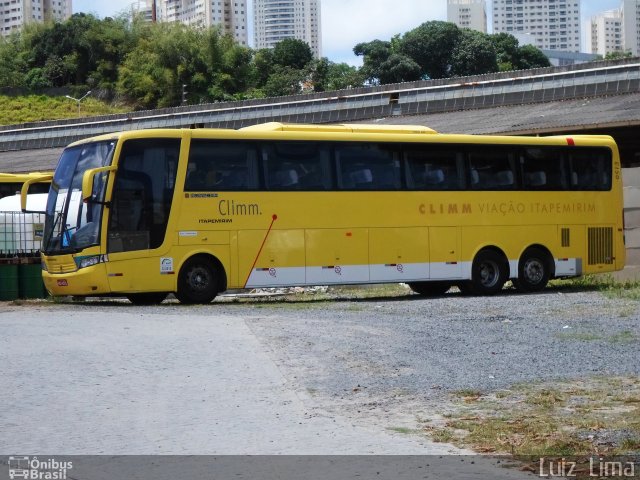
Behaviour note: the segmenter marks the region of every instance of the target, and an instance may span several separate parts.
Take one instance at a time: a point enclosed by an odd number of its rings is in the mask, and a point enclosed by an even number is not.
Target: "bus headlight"
[[[77,257],[75,259],[76,264],[79,270],[80,269],[96,265],[101,262],[101,255],[93,255],[95,256]]]

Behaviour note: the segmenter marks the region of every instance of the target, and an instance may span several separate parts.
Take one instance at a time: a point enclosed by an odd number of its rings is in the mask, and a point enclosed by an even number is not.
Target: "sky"
[[[357,43],[370,41],[375,39],[388,40],[395,34],[404,33],[429,20],[446,20],[446,0],[322,0],[322,55],[335,62],[344,62],[354,65],[361,65],[361,59],[353,55],[352,50]],[[81,12],[92,13],[101,18],[114,15],[128,8],[133,0],[111,0],[106,2],[93,0],[73,0],[74,13]],[[582,12],[583,22],[596,13],[620,7],[621,0],[582,0]],[[489,0],[487,10],[490,18],[491,6]],[[249,43],[252,44],[252,34],[250,29]],[[248,0],[251,12],[252,0]]]

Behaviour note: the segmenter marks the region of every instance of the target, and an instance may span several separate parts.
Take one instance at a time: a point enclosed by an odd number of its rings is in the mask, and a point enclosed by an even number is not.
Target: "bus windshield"
[[[87,247],[98,244],[107,176],[106,172],[95,175],[93,185],[94,195],[89,203],[82,203],[82,178],[86,170],[110,165],[112,159],[116,141],[105,141],[85,144],[65,149],[57,166],[47,201],[45,229],[42,249],[45,254],[72,253]]]

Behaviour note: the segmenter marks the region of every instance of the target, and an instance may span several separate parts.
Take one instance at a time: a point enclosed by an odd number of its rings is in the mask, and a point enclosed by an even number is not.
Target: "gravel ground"
[[[116,412],[102,411],[97,419],[80,418],[80,428],[115,419],[123,433],[129,427],[150,429],[149,418],[159,423],[163,409],[180,409],[182,398],[190,398],[186,405],[190,409],[199,400],[195,418],[233,416],[237,398],[248,398],[246,407],[254,419],[260,413],[274,421],[246,423],[240,418],[226,426],[231,434],[212,443],[211,436],[225,422],[198,424],[188,411],[177,440],[164,425],[154,426],[164,436],[157,453],[419,453],[430,443],[421,436],[394,433],[446,412],[449,393],[465,389],[487,392],[524,382],[572,379],[604,375],[640,375],[640,301],[605,298],[601,293],[552,288],[540,294],[522,295],[511,292],[492,298],[464,297],[455,292],[431,300],[408,294],[359,298],[361,290],[342,290],[331,298],[302,295],[284,300],[219,300],[208,306],[184,306],[169,302],[155,307],[133,307],[125,301],[93,301],[82,304],[0,304],[0,320],[4,334],[0,359],[9,373],[6,384],[16,386],[1,393],[4,448],[24,426],[9,417],[25,412],[35,414],[34,422],[44,433],[54,405],[79,404],[87,416],[95,410],[95,394],[108,390],[84,385],[81,373],[86,367],[96,372],[109,372],[114,357],[118,368],[130,368],[141,383],[130,392],[103,374],[111,393],[97,402],[105,408],[116,404]],[[58,387],[43,386],[50,379],[43,373],[23,374],[30,362],[39,362],[50,376],[70,359],[76,362]],[[119,438],[98,424],[93,432],[109,440],[103,453],[129,453]],[[296,440],[296,422],[322,432],[323,437],[307,444]],[[65,453],[82,453],[86,431],[68,440],[59,435],[56,440],[77,449]],[[213,396],[207,382],[219,381],[230,394],[221,401]],[[149,435],[140,437],[133,453],[148,453]],[[32,343],[48,346],[59,358],[29,349]],[[37,393],[38,385],[53,396],[29,401],[29,394]],[[270,397],[282,389],[285,403],[270,406]],[[87,394],[82,401],[70,397],[68,380],[77,387],[73,394]],[[269,433],[281,427],[294,433],[283,438]],[[454,451],[442,444],[434,447],[433,454]],[[196,372],[191,380],[183,377],[190,369]],[[230,368],[221,379],[215,372]],[[117,378],[125,378],[121,372],[110,371]],[[362,449],[362,438],[372,438]],[[216,356],[212,361],[210,348],[215,348]],[[248,442],[245,429],[253,431]],[[23,409],[25,400],[32,410]],[[282,423],[289,416],[295,421]],[[34,391],[20,390],[26,385]]]
[[[591,376],[640,375],[640,301],[607,298],[598,292],[581,292],[550,288],[541,294],[523,295],[508,291],[497,297],[464,297],[455,292],[431,300],[409,294],[400,296],[326,301],[245,306],[237,305],[219,306],[228,314],[246,312],[250,326],[258,338],[268,345],[277,364],[301,388],[312,394],[321,408],[344,412],[366,423],[376,421],[391,427],[412,427],[417,419],[425,419],[446,411],[445,398],[452,392],[463,390],[489,392],[528,382],[579,379]]]

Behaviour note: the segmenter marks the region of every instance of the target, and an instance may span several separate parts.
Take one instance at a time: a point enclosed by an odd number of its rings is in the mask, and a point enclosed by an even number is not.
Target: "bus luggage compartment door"
[[[430,227],[429,232],[430,274],[430,278],[435,280],[442,279],[457,279],[461,278],[460,247],[459,227]]]

